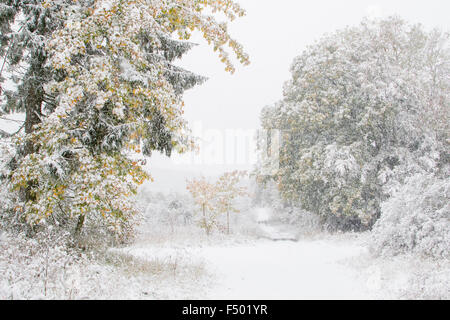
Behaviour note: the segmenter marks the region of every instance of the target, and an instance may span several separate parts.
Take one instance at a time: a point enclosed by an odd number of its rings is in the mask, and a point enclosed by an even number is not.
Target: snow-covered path
[[[360,259],[365,256],[366,250],[355,238],[337,236],[318,240],[308,239],[298,239],[288,226],[276,224],[270,221],[270,212],[265,209],[256,209],[256,220],[265,234],[261,239],[250,242],[226,244],[203,244],[199,246],[149,246],[144,244],[123,249],[120,251],[151,261],[155,260],[159,261],[178,262],[181,271],[191,264],[202,264],[208,275],[203,281],[192,280],[192,284],[183,289],[177,286],[168,288],[168,299],[181,297],[189,299],[222,299],[226,300],[281,299],[364,299],[379,298],[379,288],[374,289],[373,280],[378,283],[374,276],[363,273],[350,262],[352,258]],[[183,279],[189,282],[183,274],[179,274],[177,279]]]
[[[344,262],[347,258],[358,256],[366,250],[355,243],[342,241],[337,243],[330,240],[301,240],[297,242],[289,241],[282,241],[260,240],[256,244],[231,247],[211,247],[203,248],[201,254],[207,262],[210,268],[217,276],[218,281],[215,287],[210,289],[207,299],[367,299],[374,298],[364,278],[354,269]],[[276,229],[264,226],[267,231],[272,232],[271,238],[275,240],[284,239],[292,239],[291,235],[284,233],[277,233]],[[261,211],[260,216],[267,216],[267,212]]]
[[[327,241],[301,241],[296,243],[287,241],[276,241],[265,240],[255,245],[232,247],[225,247],[205,248],[202,252],[211,269],[217,274],[218,284],[210,290],[208,299],[368,299],[372,298],[365,281],[357,272],[344,263],[344,259],[359,255],[364,249],[357,246],[347,245],[337,245]]]

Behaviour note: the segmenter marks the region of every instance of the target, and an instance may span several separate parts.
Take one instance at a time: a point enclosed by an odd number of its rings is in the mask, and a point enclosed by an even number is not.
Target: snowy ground
[[[357,269],[349,266],[346,262],[348,258],[359,256],[365,249],[351,243],[337,244],[327,240],[298,242],[261,240],[256,243],[236,246],[209,246],[201,248],[178,249],[128,248],[127,253],[143,258],[171,259],[181,261],[186,260],[189,256],[191,261],[201,261],[210,276],[209,286],[202,286],[203,292],[193,291],[191,297],[202,299],[339,299],[371,299],[377,297],[377,292],[371,289],[370,282],[359,274]]]
[[[172,299],[245,299],[410,299],[450,299],[450,265],[447,260],[438,262],[411,256],[401,256],[393,258],[375,258],[368,253],[365,234],[348,234],[326,235],[306,238],[300,237],[288,226],[274,224],[270,219],[271,213],[266,209],[256,209],[255,213],[262,235],[259,240],[248,241],[210,242],[185,246],[167,244],[163,246],[141,245],[122,249],[128,254],[146,260],[156,259],[176,261],[180,266],[194,264],[201,265],[203,275],[190,282],[186,280],[181,297],[179,287],[165,288],[166,293],[165,298]]]
[[[260,209],[255,212],[262,228],[266,233],[265,237],[250,243],[227,245],[208,245],[201,247],[177,248],[162,248],[138,246],[121,249],[142,259],[154,259],[155,257],[182,261],[187,259],[203,263],[205,269],[210,276],[209,285],[197,289],[193,297],[203,299],[362,299],[380,298],[379,287],[371,283],[374,279],[361,274],[361,270],[351,266],[348,262],[353,258],[360,257],[366,253],[366,249],[353,239],[337,241],[333,239],[325,239],[317,240],[309,239],[297,240],[294,234],[284,231],[280,232],[278,228],[264,223],[271,216],[267,210]]]
[[[208,237],[198,229],[180,229],[173,233],[161,230],[157,241],[144,232],[134,244],[127,247],[110,249],[95,259],[82,259],[76,263],[60,248],[51,249],[41,246],[37,241],[0,233],[0,299],[223,299],[445,299],[450,299],[450,261],[421,259],[416,256],[401,256],[390,258],[375,258],[369,254],[365,244],[367,239],[364,234],[316,235],[312,237],[299,237],[291,227],[273,223],[266,209],[255,210],[260,229],[259,238],[218,233]]]
[[[232,248],[207,248],[202,252],[211,269],[215,270],[219,282],[206,298],[219,299],[356,299],[373,298],[374,296],[369,293],[367,285],[357,277],[357,273],[341,262],[347,258],[361,253],[361,248],[350,244],[343,246],[324,241],[300,242],[296,243],[288,242],[270,242],[266,240],[254,246],[243,246]]]
[[[220,280],[206,298],[219,299],[359,299],[372,297],[367,290],[367,285],[359,280],[352,270],[342,263],[347,258],[361,254],[364,249],[352,243],[337,244],[324,240],[317,241],[311,240],[292,241],[296,236],[285,232],[280,232],[274,227],[262,224],[262,228],[266,231],[269,239],[259,241],[255,244],[243,245],[235,247],[210,248],[204,248],[200,253]],[[265,210],[259,209],[258,214],[260,223],[269,218],[270,214]]]

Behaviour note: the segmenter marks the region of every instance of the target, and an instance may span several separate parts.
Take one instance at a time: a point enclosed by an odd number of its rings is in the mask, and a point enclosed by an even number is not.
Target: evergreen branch
[[[3,61],[2,66],[0,70],[0,78],[4,69],[9,52],[11,50],[12,44],[13,41],[10,41],[8,47],[8,48]],[[21,26],[17,32],[18,34],[21,31],[25,24]]]

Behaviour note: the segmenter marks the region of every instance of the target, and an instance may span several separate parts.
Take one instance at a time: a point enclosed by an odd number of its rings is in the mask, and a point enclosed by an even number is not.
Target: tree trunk
[[[207,224],[206,217],[206,209],[205,204],[202,204],[203,221],[205,229],[206,232],[209,237],[209,228]]]
[[[42,114],[41,108],[43,101],[43,90],[41,86],[34,87],[30,85],[26,98],[25,103],[25,111],[26,115],[25,122],[25,133],[28,135],[32,133],[35,129],[35,125],[40,123]],[[33,201],[37,198],[32,191],[35,181],[28,181],[28,185],[24,188],[22,190],[21,194],[24,202]],[[23,157],[31,154],[37,151],[36,145],[35,147],[34,142],[27,139],[25,142],[24,151]]]
[[[229,236],[230,232],[230,228],[229,215],[229,211],[227,208],[227,233]]]
[[[74,234],[77,239],[80,236],[82,228],[84,223],[85,217],[85,215],[80,215],[78,221],[77,225],[75,229],[75,234]]]
[[[26,115],[25,122],[25,132],[27,135],[33,133],[35,129],[35,125],[40,124],[42,115],[41,108],[43,101],[43,91],[41,86],[36,88],[29,88],[27,96],[25,102]],[[25,145],[24,156],[28,155],[37,151],[32,141],[27,140]]]

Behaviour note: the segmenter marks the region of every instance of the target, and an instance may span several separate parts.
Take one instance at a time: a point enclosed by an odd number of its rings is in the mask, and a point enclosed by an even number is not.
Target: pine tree
[[[46,46],[49,37],[54,31],[62,26],[62,19],[60,12],[66,5],[64,1],[60,1],[53,6],[45,6],[45,2],[33,0],[19,1],[3,0],[0,7],[1,49],[0,53],[3,58],[2,72],[6,71],[4,66],[7,66],[15,77],[18,87],[16,91],[5,91],[7,101],[2,106],[3,112],[24,112],[26,116],[24,128],[26,133],[33,133],[35,125],[41,123],[42,111],[46,104],[53,104],[53,99],[45,94],[43,86],[50,80],[50,69],[45,66],[48,57]],[[33,144],[26,144],[23,151],[25,155],[33,152]],[[11,26],[16,22],[15,31]]]
[[[6,0],[1,2],[0,12],[1,46],[0,52],[3,59],[0,75],[2,81],[6,66],[13,75],[12,79],[17,83],[17,91],[5,90],[6,103],[3,104],[0,112],[24,112],[26,116],[23,127],[26,134],[30,134],[35,130],[35,126],[41,122],[43,108],[54,103],[52,97],[45,94],[43,86],[50,80],[50,70],[45,65],[47,61],[47,52],[45,47],[48,39],[52,32],[61,26],[60,10],[66,5],[63,0],[51,7],[46,7],[42,1],[29,0],[25,1],[14,1]],[[31,154],[37,150],[31,141],[27,141],[19,147],[17,155],[21,157]],[[34,181],[30,181],[20,189],[20,196],[24,201],[33,200],[31,189]],[[14,169],[16,161],[10,162]],[[15,23],[15,28],[11,27]]]

